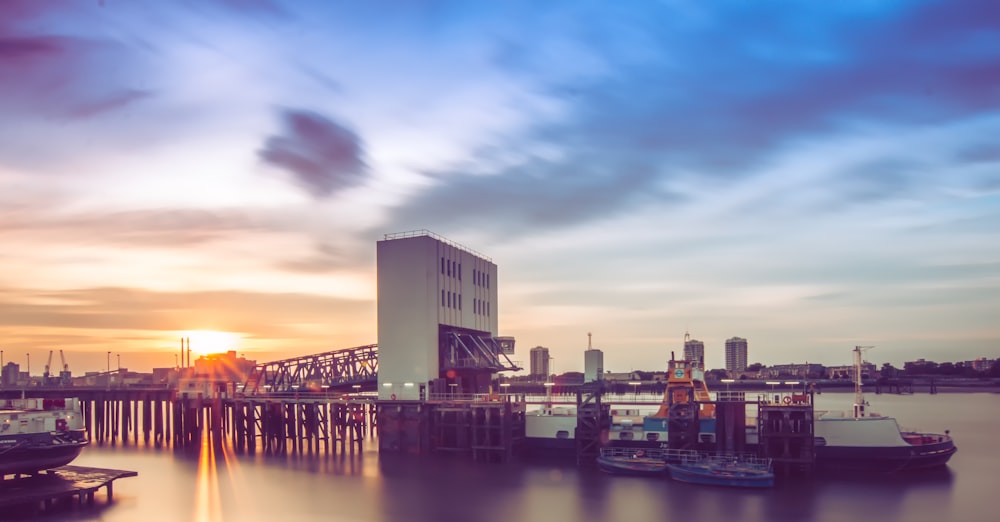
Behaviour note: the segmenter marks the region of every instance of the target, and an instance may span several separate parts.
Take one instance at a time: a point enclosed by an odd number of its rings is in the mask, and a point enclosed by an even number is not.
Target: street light
[[[730,390],[730,384],[734,383],[736,379],[726,378],[725,379],[721,379],[720,382],[725,383],[726,387],[727,395]]]

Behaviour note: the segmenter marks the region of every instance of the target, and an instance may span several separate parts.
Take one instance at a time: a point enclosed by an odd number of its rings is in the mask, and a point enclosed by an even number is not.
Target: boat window
[[[814,437],[814,445],[817,446],[825,446],[826,442],[824,437],[816,436],[818,437]]]
[[[629,431],[623,431],[622,433],[621,431],[619,436],[620,440],[633,440],[633,432]]]
[[[647,433],[646,436],[647,441],[657,441],[659,438],[659,433]]]
[[[569,432],[566,430],[558,430],[556,434],[556,438],[559,439],[568,439],[569,437]]]

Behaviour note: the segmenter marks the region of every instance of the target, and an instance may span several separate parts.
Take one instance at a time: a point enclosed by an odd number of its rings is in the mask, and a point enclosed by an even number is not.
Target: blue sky
[[[501,334],[516,336],[522,361],[531,346],[549,346],[556,371],[581,370],[589,331],[612,371],[661,368],[687,332],[706,343],[707,365],[720,368],[725,338],[748,337],[751,361],[848,364],[854,344],[878,346],[868,357],[897,364],[920,357],[942,361],[1000,356],[1000,6],[991,1],[907,2],[408,2],[204,1],[168,2],[7,0],[0,5],[0,348],[15,362],[62,347],[81,370],[106,367],[106,351],[115,351],[134,369],[172,365],[179,331],[234,331],[240,352],[264,360],[376,342],[374,243],[386,233],[425,228],[491,256],[499,267]]]

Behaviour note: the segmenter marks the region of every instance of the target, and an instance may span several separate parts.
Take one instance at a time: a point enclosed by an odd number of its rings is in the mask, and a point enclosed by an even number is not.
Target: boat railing
[[[694,455],[686,455],[682,457],[682,463],[687,464],[699,464],[715,466],[726,465],[736,465],[755,469],[770,470],[772,465],[771,459],[747,453],[697,453]]]
[[[698,455],[697,451],[689,450],[662,448],[628,447],[618,446],[610,446],[601,448],[600,452],[601,456],[611,458],[647,458],[675,462]]]

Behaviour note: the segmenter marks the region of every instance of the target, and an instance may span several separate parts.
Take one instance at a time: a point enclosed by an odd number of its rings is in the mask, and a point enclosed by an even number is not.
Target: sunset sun
[[[190,340],[190,347],[193,354],[200,355],[205,355],[219,353],[224,353],[231,350],[236,350],[239,343],[240,337],[237,333],[212,330],[190,330],[181,332],[181,336]]]

